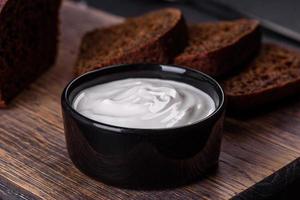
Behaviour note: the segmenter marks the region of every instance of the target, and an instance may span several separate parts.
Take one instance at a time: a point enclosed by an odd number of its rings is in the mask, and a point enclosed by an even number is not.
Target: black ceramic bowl
[[[203,73],[182,67],[166,65],[152,64],[130,64],[126,65],[117,65],[96,70],[85,74],[77,78],[68,84],[62,95],[62,107],[67,148],[71,159],[78,169],[90,176],[106,183],[122,187],[131,188],[154,188],[175,186],[191,182],[195,180],[217,166],[219,158],[225,107],[223,91],[216,81]],[[194,86],[209,94],[213,99],[217,108],[210,116],[193,124],[176,128],[154,129],[138,129],[118,127],[97,122],[83,116],[72,108],[72,102],[75,97],[81,90],[95,85],[126,78],[155,78],[172,80],[186,83]]]

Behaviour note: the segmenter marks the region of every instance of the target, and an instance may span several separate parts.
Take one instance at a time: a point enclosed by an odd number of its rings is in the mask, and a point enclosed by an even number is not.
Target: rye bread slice
[[[181,10],[170,8],[160,10],[151,12],[139,17],[127,19],[124,23],[106,28],[98,29],[86,34],[83,38],[80,51],[75,69],[75,74],[79,75],[92,70],[105,66],[115,64],[121,64],[125,63],[129,64],[134,63],[167,63],[187,45],[187,28]]]
[[[58,13],[61,0],[0,0],[0,108],[5,107],[10,100],[14,97],[24,88],[32,82],[44,71],[54,64],[57,50],[58,20]]]
[[[213,23],[206,23],[190,25],[188,29],[189,33],[189,43],[185,50],[175,58],[174,62],[175,64],[189,67],[196,69],[215,77],[225,76],[255,56],[255,54],[259,51],[261,43],[261,33],[259,24],[256,20],[239,19],[241,20],[215,22]]]
[[[273,44],[264,44],[258,57],[241,72],[241,73],[230,78],[223,83],[224,89],[228,99],[229,111],[240,111],[247,110],[270,104],[288,96],[299,93],[300,89],[300,55],[299,53],[283,47]]]

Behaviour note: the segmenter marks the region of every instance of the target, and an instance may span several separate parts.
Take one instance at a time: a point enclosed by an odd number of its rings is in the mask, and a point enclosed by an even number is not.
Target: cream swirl
[[[76,96],[73,102],[73,108],[83,115],[89,118],[102,123],[123,127],[132,128],[140,128],[144,129],[151,128],[155,129],[164,128],[177,127],[191,124],[204,118],[211,114],[216,109],[213,99],[207,94],[199,89],[187,84],[179,82],[159,79],[141,78],[130,78],[97,85],[83,90]]]

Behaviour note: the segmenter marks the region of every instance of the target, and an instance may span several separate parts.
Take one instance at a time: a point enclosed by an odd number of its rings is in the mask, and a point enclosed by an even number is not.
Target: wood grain
[[[77,52],[80,39],[83,33],[95,27],[103,26],[123,20],[104,13],[73,4],[65,2],[62,9],[62,33],[59,58],[56,65],[15,99],[7,110],[0,110],[0,198],[5,199],[147,199],[228,199],[274,172],[296,158],[300,156],[300,99],[288,103],[281,107],[276,108],[271,112],[261,114],[255,118],[241,120],[226,118],[224,138],[219,168],[216,173],[194,184],[175,189],[156,191],[142,191],[124,190],[102,184],[89,178],[78,171],[70,161],[66,150],[60,104],[60,95],[64,87],[72,77],[71,71]]]

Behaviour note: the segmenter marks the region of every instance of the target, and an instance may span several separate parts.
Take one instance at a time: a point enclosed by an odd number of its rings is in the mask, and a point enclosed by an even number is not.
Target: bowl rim
[[[200,71],[193,69],[181,66],[170,64],[134,63],[136,64],[119,64],[102,67],[98,69],[93,70],[83,74],[71,80],[65,87],[62,93],[61,98],[61,106],[63,107],[67,106],[67,108],[71,113],[72,116],[92,126],[120,133],[125,133],[123,132],[131,133],[135,133],[147,135],[151,132],[152,133],[158,133],[162,134],[166,131],[169,131],[188,128],[199,124],[203,124],[212,119],[216,117],[216,115],[225,110],[226,98],[224,91],[220,85],[215,79],[208,75]],[[155,66],[156,67],[158,66],[162,68],[167,67],[176,68],[181,71],[187,72],[188,71],[198,75],[204,77],[209,83],[214,84],[214,88],[218,88],[219,92],[217,92],[219,97],[220,102],[217,108],[211,114],[206,117],[187,125],[180,126],[176,127],[162,128],[134,128],[124,127],[103,123],[89,118],[83,115],[74,109],[72,105],[68,98],[70,93],[69,91],[73,84],[74,84],[86,76],[89,76],[96,73],[114,68],[119,68],[125,66],[132,66],[133,71],[135,69],[134,66],[143,66],[148,70]],[[182,83],[189,84],[184,82]]]

